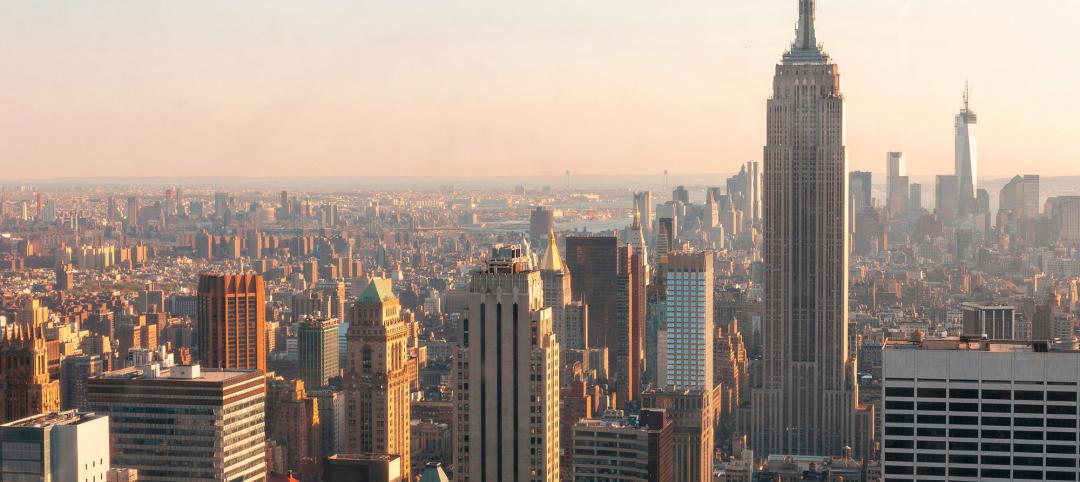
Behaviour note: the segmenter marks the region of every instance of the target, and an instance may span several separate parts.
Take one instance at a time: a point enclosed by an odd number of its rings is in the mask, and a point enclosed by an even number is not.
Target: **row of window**
[[[1005,439],[1015,438],[1025,440],[1043,440],[1044,432],[1030,432],[1018,430],[1014,432],[1007,429],[974,429],[923,427],[919,427],[916,434],[920,437],[927,437],[976,438]],[[1045,432],[1046,440],[1062,440],[1075,441],[1077,435],[1075,431],[1076,421],[1070,421],[1071,425],[1067,428],[1073,428],[1073,432]],[[916,432],[914,427],[894,426],[886,425],[885,434],[892,436],[914,436]],[[1048,423],[1048,427],[1053,427]]]
[[[1077,402],[1077,392],[1026,390],[955,388],[932,388],[920,387],[917,391],[918,398],[938,398],[969,399],[998,400],[1043,401],[1054,401]],[[886,387],[885,392],[886,398],[893,397],[906,397],[910,398],[915,396],[916,390],[912,387]]]
[[[983,469],[960,467],[951,467],[946,471],[946,467],[922,466],[917,467],[909,466],[886,465],[885,470],[887,482],[906,480],[912,480],[888,477],[890,475],[913,475],[949,477],[974,477],[1004,479],[1037,480],[1063,480],[1072,481],[1076,480],[1076,474],[1072,472],[1064,472],[1029,470]]]
[[[1033,443],[1029,441],[1025,443],[991,442],[951,441],[947,443],[942,440],[918,440],[890,439],[885,441],[884,446],[887,451],[891,449],[904,449],[933,450],[957,452],[963,451],[976,452],[1008,452],[1027,453],[1064,454],[1077,455],[1077,446],[1064,445]]]

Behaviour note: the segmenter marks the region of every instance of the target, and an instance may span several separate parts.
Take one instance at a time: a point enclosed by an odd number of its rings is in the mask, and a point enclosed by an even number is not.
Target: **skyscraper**
[[[139,209],[139,204],[137,196],[130,196],[127,200],[127,204],[126,213],[128,225],[129,227],[133,228],[139,225],[138,213]]]
[[[971,89],[965,85],[962,110],[955,116],[955,169],[954,173],[958,181],[960,208],[960,214],[974,214],[977,179],[977,138],[976,134],[977,120],[976,114],[970,110],[970,99]]]
[[[684,388],[700,388],[707,391],[713,388],[713,341],[715,330],[713,319],[713,257],[711,252],[678,252],[669,254],[665,272],[667,339],[666,381],[668,385]]]
[[[107,372],[90,380],[87,387],[88,406],[95,412],[109,416],[110,452],[114,465],[138,469],[140,480],[159,481],[185,480],[202,482],[227,481],[255,482],[266,480],[265,418],[265,376],[260,370],[202,370],[199,365],[173,366],[155,364]]]
[[[571,286],[574,299],[582,301],[589,306],[589,318],[590,326],[587,343],[591,347],[611,347],[616,306],[616,289],[618,268],[618,238],[611,236],[595,237],[569,236],[565,238],[566,256],[565,261],[572,279]]]
[[[895,219],[907,214],[910,209],[910,202],[909,179],[906,173],[906,162],[903,152],[889,152],[887,155],[887,198],[886,202],[889,218]]]
[[[910,204],[909,211],[915,213],[920,211],[923,209],[922,196],[922,184],[918,183],[911,183],[910,186],[909,202]]]
[[[854,442],[857,393],[854,378],[854,365],[849,358],[847,327],[848,289],[847,264],[848,242],[847,229],[846,149],[844,145],[843,97],[839,90],[839,68],[817,44],[814,28],[815,0],[801,0],[797,38],[776,69],[772,97],[768,102],[765,166],[764,219],[765,318],[763,328],[764,352],[752,397],[751,442],[757,454],[836,454]]]
[[[858,212],[868,207],[872,207],[872,173],[867,171],[855,171],[850,173],[850,183],[849,190],[852,201],[852,208],[854,212]]]
[[[337,318],[322,316],[309,315],[300,325],[298,332],[299,364],[300,376],[307,388],[314,389],[326,386],[331,378],[338,376],[339,372],[339,323]]]
[[[534,246],[538,246],[541,241],[555,228],[554,213],[551,209],[547,209],[542,206],[537,206],[534,210],[530,212],[530,241]]]
[[[538,481],[553,482],[560,479],[559,355],[549,308],[544,307],[541,272],[528,269],[528,260],[522,254],[519,246],[495,246],[485,269],[473,273],[470,285],[468,311],[461,323],[454,359],[456,407],[454,445],[454,476],[457,481]]]
[[[936,175],[935,196],[935,214],[941,221],[947,225],[955,223],[958,219],[961,213],[960,208],[961,199],[959,189],[959,181],[956,175]]]
[[[563,261],[559,251],[554,233],[550,231],[547,249],[544,254],[540,266],[541,277],[543,281],[544,305],[552,309],[553,327],[562,349],[584,349],[587,335],[587,310],[580,301],[576,302],[572,301],[572,288],[571,275]]]
[[[389,279],[375,278],[370,281],[353,308],[353,319],[347,332],[348,358],[345,377],[346,411],[345,446],[349,453],[370,453],[393,454],[400,456],[403,473],[402,480],[410,480],[411,460],[410,423],[411,419],[410,394],[411,379],[408,368],[407,349],[407,328],[401,318],[401,306]]]
[[[265,287],[262,276],[253,274],[204,274],[200,276],[198,290],[197,319],[199,334],[198,345],[200,361],[204,366],[214,368],[249,369],[266,370]]]
[[[1008,182],[1001,190],[999,198],[999,211],[1010,211],[1020,218],[1031,218],[1038,217],[1040,213],[1039,201],[1040,197],[1040,177],[1036,175],[1017,175]]]

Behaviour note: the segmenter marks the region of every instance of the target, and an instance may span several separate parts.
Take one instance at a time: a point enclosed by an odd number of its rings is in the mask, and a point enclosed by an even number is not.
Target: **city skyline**
[[[638,174],[660,172],[731,172],[748,159],[760,160],[764,121],[761,104],[772,59],[794,29],[785,4],[741,5],[731,2],[698,2],[664,10],[642,3],[578,5],[568,2],[507,6],[485,1],[457,7],[418,1],[389,5],[356,5],[327,1],[302,6],[280,3],[220,6],[61,7],[50,2],[7,7],[0,51],[22,67],[9,73],[1,99],[8,113],[0,123],[11,135],[1,165],[21,166],[20,179],[111,174],[179,176],[212,169],[224,175],[246,174],[252,162],[266,175],[462,175],[488,173],[507,162],[532,175],[554,175],[567,168],[586,174],[613,170]],[[1075,97],[1066,95],[1068,72],[1045,72],[1046,64],[1063,69],[1052,46],[1068,42],[1067,19],[1080,14],[1080,4],[1046,1],[1030,2],[1019,12],[1004,2],[903,2],[888,7],[845,0],[819,4],[830,51],[846,63],[851,169],[880,172],[885,151],[904,150],[912,176],[939,174],[952,155],[952,119],[962,102],[964,81],[972,81],[972,108],[981,114],[981,179],[1010,176],[1013,163],[1036,161],[1059,174],[1079,174],[1066,143],[1067,113],[1080,108]],[[1018,82],[1027,88],[1015,96]]]

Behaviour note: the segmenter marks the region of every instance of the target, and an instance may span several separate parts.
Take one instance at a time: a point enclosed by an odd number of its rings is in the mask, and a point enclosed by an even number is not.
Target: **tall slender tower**
[[[544,306],[541,272],[529,268],[519,246],[496,246],[486,268],[473,274],[470,286],[468,311],[461,323],[454,359],[455,386],[454,475],[456,481],[490,481],[551,482],[560,480],[559,348],[552,327],[551,309]]]
[[[976,134],[977,116],[970,108],[970,98],[971,90],[969,86],[965,85],[962,109],[955,119],[955,174],[959,181],[960,213],[963,215],[975,213],[975,204],[977,177],[977,139]]]
[[[353,308],[354,316],[347,333],[348,357],[345,379],[346,393],[346,424],[345,443],[348,453],[363,453],[370,452],[400,455],[402,468],[402,480],[411,480],[410,395],[411,377],[409,373],[407,355],[407,329],[400,316],[401,308],[399,300],[393,293],[390,279],[372,279]]]
[[[772,97],[768,100],[767,143],[764,149],[764,240],[765,292],[764,355],[753,383],[751,436],[754,450],[760,454],[838,454],[845,445],[853,445],[857,393],[854,384],[854,363],[849,359],[847,329],[847,176],[843,121],[844,115],[838,68],[816,42],[814,27],[814,0],[801,0],[797,38],[776,68]]]
[[[209,368],[248,369],[266,370],[265,285],[262,276],[253,274],[202,274],[199,281],[197,304],[197,317],[199,333],[198,347],[201,365]]]

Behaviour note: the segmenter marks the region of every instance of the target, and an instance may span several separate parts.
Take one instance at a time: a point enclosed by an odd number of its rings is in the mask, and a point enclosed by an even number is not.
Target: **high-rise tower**
[[[411,378],[407,358],[407,328],[401,318],[401,306],[399,300],[393,293],[390,279],[372,279],[353,308],[354,316],[347,333],[348,357],[345,379],[347,412],[345,443],[348,453],[361,453],[370,452],[400,455],[402,467],[402,480],[411,480],[410,395]]]
[[[965,84],[962,109],[955,119],[955,174],[959,182],[960,214],[973,214],[976,208],[975,204],[977,177],[977,149],[976,136],[977,116],[970,108],[970,99],[971,89]]]
[[[461,324],[453,363],[455,390],[454,476],[457,481],[485,481],[553,482],[560,479],[559,352],[552,326],[551,309],[544,306],[542,278],[539,271],[531,270],[519,246],[496,246],[486,268],[473,274],[470,285],[468,310]]]
[[[247,274],[202,274],[199,279],[197,313],[199,335],[198,346],[200,359],[203,366],[211,368],[250,369],[266,370],[265,285],[261,275]]]
[[[752,397],[751,438],[756,454],[838,454],[844,446],[854,444],[856,397],[853,361],[849,359],[847,328],[847,177],[843,103],[837,66],[817,44],[814,29],[814,0],[801,0],[797,37],[776,68],[772,95],[767,104],[767,144],[764,149],[764,242],[765,290],[764,357],[759,365]]]

